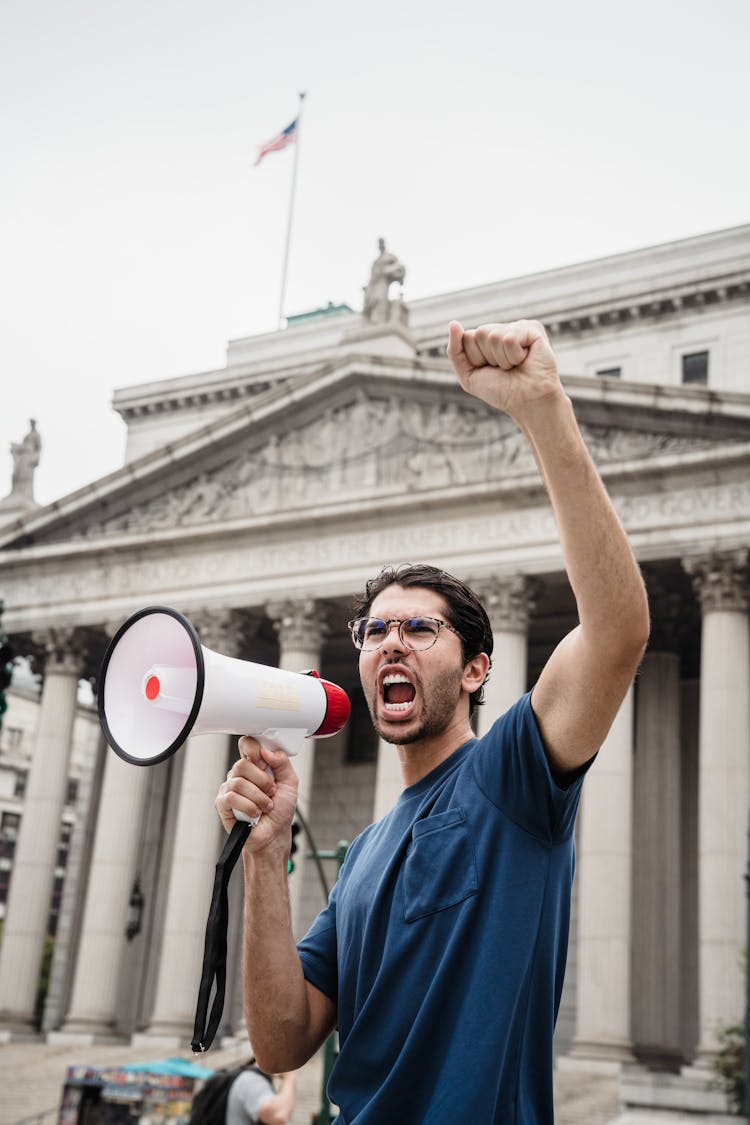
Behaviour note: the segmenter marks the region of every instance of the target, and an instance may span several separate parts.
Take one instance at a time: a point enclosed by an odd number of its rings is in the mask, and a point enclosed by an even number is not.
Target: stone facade
[[[551,511],[529,450],[512,423],[462,393],[443,354],[448,319],[473,324],[531,314],[547,323],[582,430],[630,537],[649,587],[655,629],[649,652],[586,784],[578,830],[579,861],[569,969],[558,1033],[558,1056],[572,1066],[643,1067],[703,1073],[715,1051],[717,1029],[742,1013],[743,881],[750,786],[750,691],[747,565],[750,519],[750,226],[414,303],[375,325],[349,310],[230,344],[223,370],[117,391],[114,404],[128,423],[127,465],[52,505],[0,524],[0,571],[7,629],[21,650],[44,646],[47,662],[35,754],[59,765],[38,773],[32,799],[53,812],[60,804],[78,676],[96,677],[109,635],[126,616],[147,604],[173,605],[197,622],[203,643],[233,655],[298,671],[313,667],[348,690],[355,706],[348,729],[300,754],[301,806],[318,848],[329,854],[389,807],[399,790],[392,749],[374,740],[357,684],[356,661],[345,628],[351,595],[387,561],[432,561],[472,581],[486,602],[496,636],[495,668],[479,730],[533,682],[554,646],[576,621]],[[85,839],[69,881],[71,904],[45,1022],[50,1034],[96,1038],[116,1034],[182,1043],[190,1039],[206,906],[219,839],[212,798],[234,752],[227,736],[202,735],[153,770],[128,767],[108,751],[90,795]],[[38,940],[28,923],[42,916],[49,874],[29,844],[20,850],[24,907],[10,901],[0,965],[0,1015],[8,1027],[28,1027],[38,974]],[[317,867],[302,855],[289,884],[296,928],[305,928],[336,874],[333,857]],[[230,954],[231,993],[222,1030],[239,1026],[239,893],[235,884]],[[126,940],[129,896],[136,879],[145,897],[140,931]]]

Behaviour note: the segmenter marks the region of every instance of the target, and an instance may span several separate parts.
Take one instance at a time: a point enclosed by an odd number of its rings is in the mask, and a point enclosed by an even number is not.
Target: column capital
[[[41,661],[44,673],[67,673],[79,677],[83,675],[89,654],[90,644],[90,636],[86,631],[75,627],[52,627],[48,629],[34,631],[31,636],[32,642],[41,652]]]
[[[313,598],[296,600],[281,600],[267,603],[266,612],[277,633],[282,649],[312,649],[319,650],[329,631],[328,614],[324,607]]]
[[[190,620],[197,630],[202,644],[214,651],[227,656],[237,656],[243,645],[243,631],[242,624],[237,613],[230,608],[203,608],[190,613]]]
[[[477,593],[487,612],[493,629],[523,633],[527,632],[530,618],[541,590],[541,581],[522,574],[516,574],[505,577],[492,576],[469,581],[471,588]]]
[[[717,610],[730,610],[747,612],[750,605],[750,592],[748,588],[748,564],[750,553],[745,547],[731,552],[712,552],[711,554],[683,559],[683,567],[692,579],[692,585],[704,613]]]

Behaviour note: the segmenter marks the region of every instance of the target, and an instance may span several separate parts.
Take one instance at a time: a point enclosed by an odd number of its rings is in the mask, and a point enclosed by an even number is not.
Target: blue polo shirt
[[[328,1091],[340,1111],[339,1125],[381,1125],[385,1121],[411,1125],[454,1125],[459,1118],[474,1125],[549,1125],[553,1122],[552,1039],[562,988],[567,948],[574,860],[574,823],[585,768],[563,789],[551,774],[528,693],[498,720],[485,736],[470,741],[400,796],[394,809],[353,841],[328,904],[298,946],[306,978],[337,1004],[340,1050]]]

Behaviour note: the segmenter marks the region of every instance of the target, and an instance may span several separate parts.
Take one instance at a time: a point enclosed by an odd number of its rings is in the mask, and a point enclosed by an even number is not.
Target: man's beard
[[[390,727],[397,725],[403,728],[403,732],[396,737],[387,731],[376,714],[372,702],[367,700],[374,728],[379,737],[388,742],[401,746],[442,734],[452,721],[460,695],[460,686],[463,673],[463,665],[455,669],[447,669],[429,681],[429,696],[419,681],[422,713],[420,718],[413,727],[410,720],[400,725],[397,720],[383,720]]]

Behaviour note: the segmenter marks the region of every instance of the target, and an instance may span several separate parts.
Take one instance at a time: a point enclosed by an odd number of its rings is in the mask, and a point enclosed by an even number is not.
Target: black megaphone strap
[[[222,1017],[225,997],[228,917],[228,884],[233,869],[252,828],[250,823],[238,820],[233,827],[217,863],[213,892],[206,927],[202,972],[191,1049],[196,1053],[207,1051],[211,1046]],[[208,1006],[214,982],[216,989],[210,1015],[207,1024]]]

